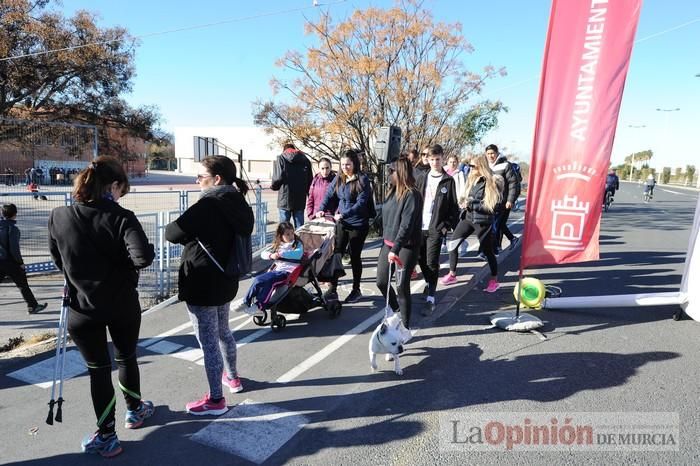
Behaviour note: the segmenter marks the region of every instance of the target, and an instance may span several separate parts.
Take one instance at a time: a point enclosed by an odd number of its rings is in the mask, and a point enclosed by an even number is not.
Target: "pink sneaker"
[[[443,276],[441,280],[440,280],[443,285],[449,285],[453,284],[457,282],[457,280],[456,276],[451,274],[452,273],[448,273],[444,276]]]
[[[220,415],[226,413],[228,409],[225,398],[223,398],[218,402],[212,402],[208,393],[202,399],[195,401],[186,404],[186,411],[191,414],[196,415]]]
[[[222,384],[230,389],[230,393],[238,393],[243,391],[243,387],[239,377],[231,378],[224,372],[222,375]]]
[[[500,285],[498,281],[494,279],[491,279],[488,283],[487,287],[482,291],[484,291],[488,293],[493,293],[497,291],[500,287]]]

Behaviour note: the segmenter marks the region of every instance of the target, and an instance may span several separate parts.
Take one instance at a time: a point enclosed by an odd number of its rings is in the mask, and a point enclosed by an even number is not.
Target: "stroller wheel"
[[[286,319],[283,315],[279,314],[278,315],[277,314],[273,320],[272,319],[271,327],[273,331],[279,331],[283,329],[286,325]]]
[[[253,317],[253,321],[256,325],[260,326],[264,326],[266,324],[267,320],[267,315],[268,317],[267,311],[263,310],[262,311],[262,315],[256,315]]]

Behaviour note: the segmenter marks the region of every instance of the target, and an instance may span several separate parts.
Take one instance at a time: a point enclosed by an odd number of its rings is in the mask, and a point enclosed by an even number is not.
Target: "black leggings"
[[[404,268],[398,283],[398,298],[393,286],[391,287],[389,297],[389,305],[395,311],[400,310],[403,323],[408,329],[410,325],[411,309],[411,272],[414,268],[417,262],[418,254],[418,250],[414,249],[410,249],[403,247],[398,254]],[[387,259],[390,251],[390,247],[384,244],[379,255],[377,266],[377,275],[376,284],[385,299],[388,285],[389,264]]]
[[[365,227],[361,229],[347,229],[339,223],[336,227],[335,248],[335,253],[343,255],[349,247],[353,280],[353,289],[359,290],[362,276],[363,264],[362,266],[361,255],[368,232],[369,227]],[[331,291],[336,291],[338,279],[336,278],[331,281]]]
[[[464,219],[459,222],[452,235],[453,241],[459,238],[460,240],[449,253],[450,259],[450,271],[454,273],[456,270],[458,259],[458,250],[464,239],[465,239],[475,232],[480,242],[480,248],[486,256],[492,277],[497,275],[497,261],[493,249],[493,235],[491,225],[481,224],[473,224],[470,220]]]
[[[108,328],[115,351],[115,360],[117,364],[119,384],[124,396],[128,410],[135,410],[139,408],[141,398],[140,391],[140,378],[136,355],[136,346],[139,334],[141,319],[140,309],[125,310],[118,318],[105,319],[98,316],[81,314],[72,310],[68,313],[68,331],[86,362],[89,372],[92,401],[100,433],[107,434],[115,431],[115,408],[116,398],[111,378],[112,363],[108,347],[106,331]]]

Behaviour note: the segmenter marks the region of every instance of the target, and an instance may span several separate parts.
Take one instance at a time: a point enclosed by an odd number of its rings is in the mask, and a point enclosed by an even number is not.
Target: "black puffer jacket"
[[[234,298],[238,289],[238,278],[230,279],[216,267],[196,240],[199,239],[222,267],[225,267],[233,246],[234,234],[250,236],[253,230],[254,220],[252,210],[241,193],[232,186],[216,186],[203,193],[199,201],[182,214],[179,218],[167,226],[165,234],[168,241],[185,245],[182,255],[179,273],[179,299],[189,304],[203,306],[216,306],[225,304]]]
[[[64,272],[68,280],[71,308],[77,312],[85,314],[101,313],[108,317],[140,309],[137,290],[139,269],[149,266],[154,258],[153,245],[149,243],[141,225],[133,213],[110,200],[104,199],[84,204],[79,202],[70,207],[58,207],[51,212],[48,223],[50,252],[57,267]]]
[[[312,167],[310,161],[304,153],[295,149],[286,149],[277,159],[276,163],[273,168],[273,175],[271,185],[272,190],[278,191],[278,200],[277,207],[280,209],[291,210],[304,210],[306,205],[306,199],[313,177]]]
[[[488,225],[492,224],[494,220],[494,213],[486,209],[484,205],[485,187],[485,179],[481,176],[474,185],[470,189],[467,201],[466,218],[475,224]]]

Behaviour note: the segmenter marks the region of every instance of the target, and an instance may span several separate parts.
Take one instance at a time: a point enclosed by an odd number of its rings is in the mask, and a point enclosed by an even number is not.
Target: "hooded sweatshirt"
[[[242,194],[233,186],[224,185],[213,187],[203,192],[199,200],[176,220],[168,225],[165,232],[166,238],[170,242],[185,245],[182,255],[179,273],[179,299],[191,305],[208,306],[216,306],[225,304],[234,298],[238,289],[238,278],[230,279],[216,266],[197,242],[198,239],[224,268],[232,249],[235,235],[250,236],[254,225],[253,213]]]
[[[304,153],[295,149],[287,149],[278,157],[273,169],[273,173],[271,189],[278,192],[278,209],[295,211],[304,210],[306,203],[306,199],[311,183],[313,176],[312,167],[310,161]]]

